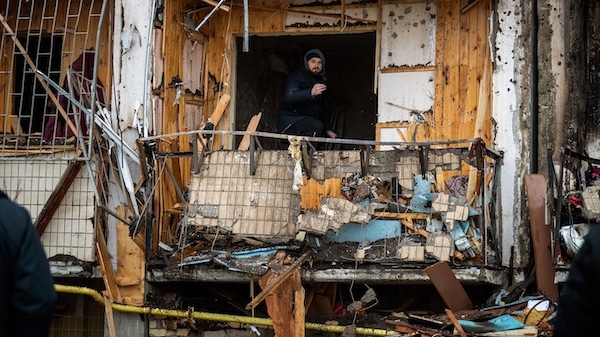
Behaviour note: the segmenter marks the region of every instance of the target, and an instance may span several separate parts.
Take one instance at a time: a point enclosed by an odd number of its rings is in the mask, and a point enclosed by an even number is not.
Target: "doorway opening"
[[[250,52],[242,52],[242,37],[236,39],[237,51],[235,113],[235,130],[246,130],[251,117],[262,111],[262,117],[257,130],[276,133],[276,123],[277,111],[282,103],[284,86],[289,73],[297,66],[302,64],[304,55],[309,49],[318,48],[324,53],[327,84],[326,106],[332,118],[333,131],[341,138],[375,140],[375,126],[377,118],[377,100],[374,90],[375,44],[375,31],[365,33],[318,35],[254,36],[250,38]],[[265,149],[280,149],[276,141],[260,141]]]

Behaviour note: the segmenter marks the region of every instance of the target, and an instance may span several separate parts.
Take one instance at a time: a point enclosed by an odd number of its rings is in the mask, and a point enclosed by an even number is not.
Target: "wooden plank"
[[[381,69],[381,73],[396,73],[406,72],[427,71],[435,71],[435,66],[413,65],[411,66],[389,67]]]
[[[408,219],[415,220],[413,219],[422,220],[426,220],[429,216],[425,214],[415,213],[405,213],[383,212],[374,212],[374,217],[386,218],[399,219]]]
[[[558,287],[554,282],[555,273],[552,262],[551,239],[551,229],[546,223],[546,206],[547,188],[545,176],[537,174],[527,174],[524,179],[528,205],[533,246],[537,287],[539,291],[543,293],[553,301],[558,301]]]
[[[223,94],[219,99],[215,108],[211,116],[212,123],[215,125],[215,129],[219,129],[219,123],[222,119],[224,113],[230,101],[231,97],[229,94]],[[212,150],[219,150],[221,146],[218,135],[214,135],[213,145]],[[225,123],[221,123],[222,127]]]
[[[10,115],[8,116],[10,127],[11,125],[12,132],[13,134],[18,136],[23,134],[23,131],[19,123],[19,116],[15,115]]]
[[[294,291],[294,303],[293,316],[295,325],[294,337],[305,337],[305,326],[306,314],[305,301],[305,289],[300,285],[298,290]],[[299,270],[295,271],[299,274]]]
[[[460,23],[460,5],[458,1],[450,0],[437,0],[436,5],[437,9],[436,22],[436,64],[435,85],[434,112],[435,128],[433,137],[436,139],[456,139],[458,121],[457,116],[459,105],[458,91],[459,87],[460,43],[459,39],[460,31],[459,27]]]
[[[378,93],[379,74],[379,70],[381,67],[381,57],[382,35],[382,0],[377,0],[377,15],[376,34],[375,57],[374,80],[374,85],[373,92]]]
[[[103,278],[108,295],[111,300],[118,303],[122,303],[122,298],[118,287],[116,283],[114,271],[110,262],[110,258],[109,256],[103,231],[99,225],[96,225],[96,246],[98,262],[102,272]]]
[[[167,84],[176,76],[181,77],[184,70],[182,53],[186,39],[184,30],[180,26],[179,19],[185,7],[184,2],[178,1],[164,2],[163,39],[162,49],[164,62],[163,75],[165,84],[164,95],[162,102],[162,134],[169,134],[183,131],[185,126],[181,124],[184,119],[181,115],[185,110],[185,99],[179,104],[174,104],[177,94],[177,88],[169,88]],[[162,215],[157,217],[157,223],[153,232],[153,241],[145,243],[151,246],[153,251],[157,250],[159,240],[161,240],[162,229],[166,228],[164,210],[172,208],[178,200],[176,188],[168,176],[164,173],[158,181],[156,209],[156,214]],[[163,164],[170,166],[180,186],[188,184],[180,179],[182,169],[178,158],[166,160],[166,162],[158,161],[159,170],[164,169]],[[179,146],[183,140],[180,138],[175,140],[171,139],[162,139],[158,143],[158,150],[166,152],[176,152],[180,150]]]
[[[63,175],[50,196],[47,200],[42,210],[36,219],[34,224],[39,235],[42,235],[62,201],[72,184],[80,170],[84,164],[84,162],[79,160],[74,160],[69,163],[67,168],[63,173]]]
[[[446,12],[446,5],[447,1],[443,0],[436,0],[436,28],[435,59],[435,63],[436,69],[434,79],[434,118],[435,122],[433,139],[443,139],[442,124],[444,116],[444,96],[447,89],[446,86],[449,84],[446,78],[449,67],[444,57],[446,45],[445,32],[446,26],[450,20]]]
[[[454,311],[469,310],[473,308],[473,304],[462,286],[455,276],[447,262],[443,261],[434,264],[424,269],[425,270],[446,305],[450,310]]]
[[[114,321],[114,318],[112,304],[113,302],[109,295],[104,290],[103,294],[104,300],[104,304],[106,316],[106,321],[108,326],[109,332],[109,336],[112,337],[117,337]]]
[[[253,309],[260,303],[281,284],[295,271],[310,257],[309,253],[305,253],[297,259],[294,263],[287,267],[284,272],[280,274],[277,278],[269,282],[267,287],[263,287],[263,291],[258,295],[246,306],[246,310],[250,310]]]
[[[246,130],[248,132],[252,132],[256,131],[257,128],[262,116],[262,112],[259,112],[259,113],[253,116],[250,121]],[[250,136],[249,134],[245,134],[242,139],[242,140],[239,145],[238,150],[241,151],[247,151],[249,147],[250,143]]]
[[[424,237],[428,237],[429,232],[422,228],[417,228],[415,227],[413,222],[412,219],[408,218],[410,219],[404,219],[400,220],[400,221],[404,226],[408,228],[412,231],[418,233]]]
[[[272,294],[265,299],[267,307],[268,314],[273,323],[273,329],[276,336],[292,336],[297,337],[296,333],[299,332],[295,322],[294,307],[295,292],[302,288],[300,277],[300,272],[298,268],[293,268],[292,273],[286,277],[272,293]],[[259,280],[259,284],[263,289],[268,288],[275,281],[281,278],[271,269]],[[297,303],[296,305],[304,306],[304,303]],[[303,320],[297,324],[304,322]]]
[[[473,137],[483,139],[488,145],[491,141],[491,134],[488,138],[485,133],[485,123],[491,119],[490,103],[491,81],[491,63],[489,59],[488,53],[487,51],[484,55],[485,61],[485,65],[483,75],[480,81],[477,108],[477,114],[475,124]],[[476,188],[478,186],[482,183],[480,180],[481,176],[477,168],[473,167],[469,167],[469,177],[466,197],[468,202],[472,204],[474,203],[475,194],[477,193]],[[487,45],[485,50],[488,50]]]
[[[126,224],[117,220],[117,260],[116,281],[124,303],[132,305],[144,305],[144,274],[145,256],[143,251],[134,241],[129,235],[130,227]],[[127,208],[122,205],[117,207],[117,214],[122,218],[127,218]]]
[[[451,321],[461,337],[467,337],[467,335],[462,327],[456,318],[454,314],[451,309],[446,309],[445,311]]]

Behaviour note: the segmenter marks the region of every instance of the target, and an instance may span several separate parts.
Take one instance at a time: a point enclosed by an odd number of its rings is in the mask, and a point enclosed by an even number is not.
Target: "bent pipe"
[[[272,327],[273,323],[271,319],[265,318],[242,316],[203,312],[192,312],[191,316],[195,319],[209,321],[230,322],[246,324]],[[120,312],[140,314],[147,314],[157,316],[181,318],[188,318],[190,314],[186,311],[144,307],[140,307],[115,303],[111,303],[111,307],[115,310]],[[90,288],[55,284],[55,290],[60,293],[65,293],[87,295],[91,297],[100,304],[104,304],[104,297],[97,291]],[[346,326],[320,324],[306,322],[304,327],[308,330],[335,333],[343,333]],[[395,332],[381,329],[356,327],[356,335],[379,336],[387,336],[395,334]]]

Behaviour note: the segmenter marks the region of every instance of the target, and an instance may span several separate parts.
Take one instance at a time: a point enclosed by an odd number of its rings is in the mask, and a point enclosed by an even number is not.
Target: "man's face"
[[[322,62],[320,58],[316,57],[312,57],[312,58],[308,60],[308,67],[310,71],[313,75],[317,75],[321,73],[322,69]]]

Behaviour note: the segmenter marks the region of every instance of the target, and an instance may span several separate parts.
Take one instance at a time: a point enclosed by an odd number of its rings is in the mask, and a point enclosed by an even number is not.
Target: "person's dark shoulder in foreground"
[[[29,212],[24,208],[11,201],[4,192],[0,191],[0,336],[5,337],[48,337],[54,308],[57,297],[47,258],[44,251],[39,237],[33,226]]]
[[[597,224],[593,224],[583,244],[572,261],[567,279],[561,290],[556,317],[553,321],[553,337],[562,337],[592,336],[599,332],[600,314],[600,229]]]

